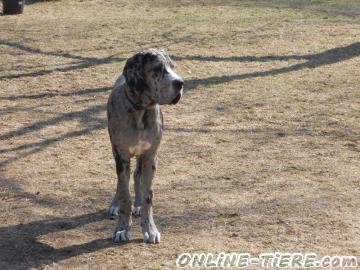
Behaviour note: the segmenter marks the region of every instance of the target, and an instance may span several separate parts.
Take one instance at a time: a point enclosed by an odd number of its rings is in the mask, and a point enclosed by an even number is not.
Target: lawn
[[[62,0],[58,1],[33,1],[26,6],[22,15],[0,17],[0,269],[174,269],[176,259],[182,252],[246,252],[256,255],[263,252],[314,252],[320,255],[360,255],[360,3],[356,1],[295,0],[247,1],[189,1]],[[143,243],[138,219],[133,219],[134,240],[125,244],[112,244],[111,238],[116,222],[107,218],[106,210],[115,191],[116,173],[106,126],[106,102],[112,87],[127,58],[137,52],[150,47],[165,48],[176,63],[175,71],[185,79],[185,94],[177,106],[163,106],[165,129],[159,156],[159,167],[154,183],[154,214],[157,225],[162,234],[162,242],[156,246]]]

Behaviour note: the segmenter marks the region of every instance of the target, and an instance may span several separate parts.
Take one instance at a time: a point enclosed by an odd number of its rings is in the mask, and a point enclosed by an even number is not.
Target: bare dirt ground
[[[39,2],[27,5],[22,16],[0,16],[0,269],[173,269],[178,255],[184,252],[248,252],[255,255],[272,251],[297,252],[315,252],[321,255],[360,255],[360,157],[359,152],[360,114],[360,5],[357,1],[168,1],[62,0]],[[134,240],[127,244],[115,245],[110,240],[116,221],[107,219],[106,211],[115,189],[115,169],[106,128],[105,105],[109,92],[127,57],[147,47],[165,47],[177,63],[176,70],[186,81],[186,94],[177,106],[163,108],[166,128],[159,156],[159,168],[155,181],[155,219],[162,234],[162,244],[149,245],[143,244],[138,220],[134,220]]]

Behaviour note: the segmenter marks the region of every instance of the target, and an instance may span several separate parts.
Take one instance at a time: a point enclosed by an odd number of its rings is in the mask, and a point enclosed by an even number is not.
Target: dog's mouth
[[[182,95],[180,92],[172,101],[170,104],[173,105],[177,104],[179,101]]]

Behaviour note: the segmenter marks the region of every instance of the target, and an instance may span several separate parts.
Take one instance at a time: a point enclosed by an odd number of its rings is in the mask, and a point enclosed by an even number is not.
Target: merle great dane
[[[157,165],[157,150],[161,140],[163,129],[163,118],[160,105],[167,104],[176,104],[181,98],[183,91],[183,81],[173,70],[173,64],[170,58],[164,50],[150,49],[136,54],[127,60],[121,76],[117,80],[107,103],[108,129],[116,166],[116,170],[118,179],[116,192],[109,209],[109,215],[113,217],[118,216],[118,220],[113,237],[113,242],[128,241],[131,237],[131,213],[135,216],[141,216],[141,224],[144,241],[148,243],[160,243],[160,234],[154,222],[152,205],[153,201],[153,195],[152,184]],[[134,182],[135,198],[133,210],[129,191],[130,169],[130,158],[136,156],[136,168],[134,172]]]

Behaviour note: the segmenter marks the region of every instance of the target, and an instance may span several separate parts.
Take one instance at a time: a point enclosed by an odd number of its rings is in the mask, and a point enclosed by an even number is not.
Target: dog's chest
[[[147,141],[143,140],[139,140],[137,144],[132,146],[129,146],[129,149],[128,149],[131,155],[138,156],[142,154],[149,149],[150,149],[151,145],[151,143]]]
[[[161,124],[158,120],[158,115],[153,112],[147,112],[137,118],[134,126],[133,135],[132,141],[128,148],[129,153],[133,156],[137,156],[141,155],[152,147],[157,148],[160,141],[161,135]]]
[[[145,130],[139,130],[133,134],[133,138],[128,146],[128,150],[131,156],[139,156],[143,154],[153,146],[156,149],[159,143],[159,137],[157,133],[152,130],[148,130],[144,129]]]

